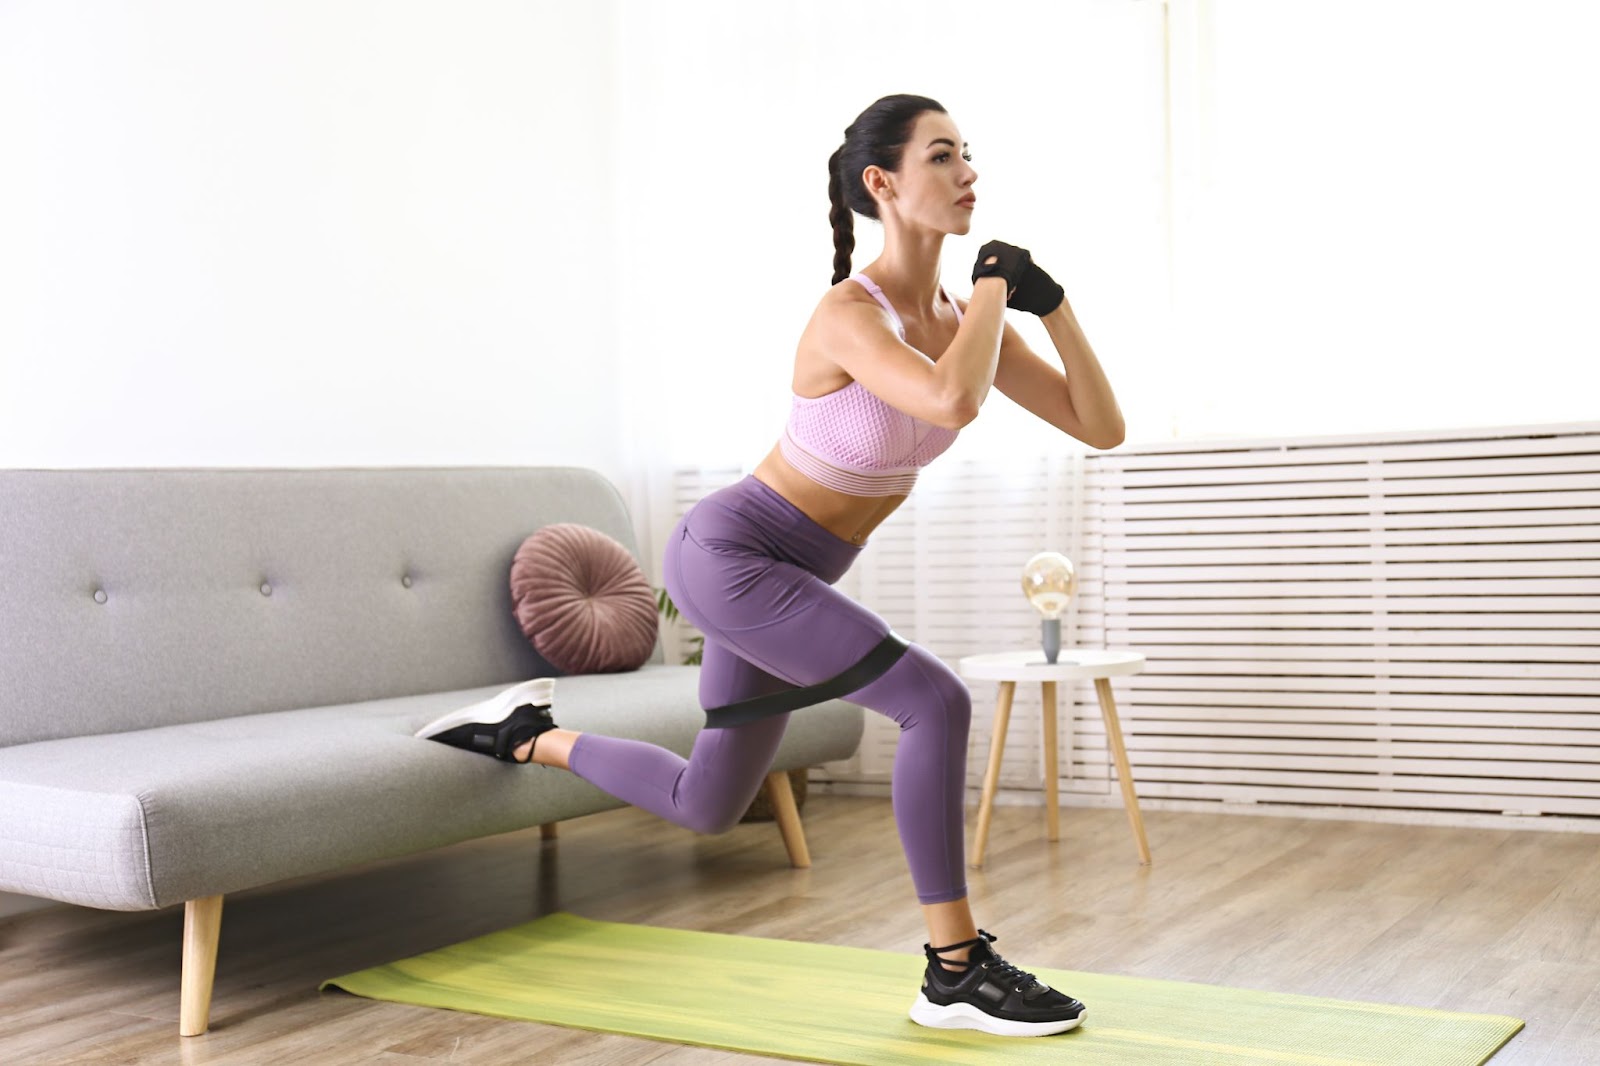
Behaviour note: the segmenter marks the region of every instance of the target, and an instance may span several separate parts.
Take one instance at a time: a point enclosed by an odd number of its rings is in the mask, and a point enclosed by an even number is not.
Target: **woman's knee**
[[[945,716],[953,730],[965,735],[970,729],[972,714],[972,701],[970,689],[958,674],[940,661],[935,659],[943,669],[938,684]]]
[[[739,824],[750,805],[750,800],[741,804],[711,808],[704,808],[690,812],[681,824],[695,832],[706,835],[719,835],[729,832]]]
[[[862,703],[896,718],[904,728],[933,716],[948,730],[963,735],[969,732],[972,714],[972,700],[970,690],[960,676],[940,659],[921,645],[913,643],[895,666],[881,679],[861,691]]]

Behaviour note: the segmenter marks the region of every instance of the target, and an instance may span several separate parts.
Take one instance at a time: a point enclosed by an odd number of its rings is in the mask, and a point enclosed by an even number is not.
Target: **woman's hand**
[[[1053,312],[1063,303],[1065,298],[1064,289],[1030,257],[1028,264],[1007,302],[1007,306],[1043,317]]]
[[[1008,296],[1019,287],[1031,261],[1030,253],[1025,249],[996,240],[991,240],[983,245],[979,250],[972,274],[973,283],[986,276],[999,276],[1005,280]]]

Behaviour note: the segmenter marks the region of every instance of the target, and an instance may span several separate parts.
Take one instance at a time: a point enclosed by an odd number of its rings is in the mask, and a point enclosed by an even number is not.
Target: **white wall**
[[[972,145],[982,197],[971,236],[946,241],[944,278],[964,295],[975,249],[991,236],[1025,245],[1062,283],[1123,404],[1131,440],[1580,420],[1600,380],[1600,334],[1585,308],[1600,279],[1597,159],[1584,123],[1600,72],[1585,56],[1600,18],[1587,4],[1277,4],[1261,0],[1080,0],[1020,7],[983,19],[967,4],[921,0],[715,0],[432,4],[11,1],[0,20],[0,466],[263,465],[588,463],[640,500],[665,462],[755,463],[781,432],[796,338],[831,275],[824,163],[857,113],[880,94],[914,91],[943,101]],[[955,448],[968,454],[1077,447],[998,395]],[[857,267],[877,254],[880,229],[857,218]],[[1045,359],[1056,355],[1032,315],[1011,320]]]
[[[613,130],[613,5],[555,2],[351,3],[142,0],[136,3],[10,2],[0,7],[0,467],[588,464],[617,475],[619,440],[610,410],[617,374]]]
[[[1194,77],[1178,70],[1176,180],[1180,346],[1161,360],[1191,382],[1177,421],[1185,439],[1555,424],[1593,420],[1600,388],[1600,325],[1592,311],[1600,281],[1600,167],[1593,104],[1600,96],[1600,7],[1585,1],[1342,0],[1338,3],[1283,3],[1279,0],[1208,0],[1175,4],[1178,60],[1200,55]]]

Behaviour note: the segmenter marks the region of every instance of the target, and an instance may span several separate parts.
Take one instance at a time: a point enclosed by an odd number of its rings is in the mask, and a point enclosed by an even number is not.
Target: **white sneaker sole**
[[[414,737],[428,738],[458,726],[473,723],[497,723],[502,721],[522,704],[552,705],[555,678],[546,677],[525,681],[483,701],[449,713],[429,723],[414,733]]]
[[[949,1029],[974,1029],[1002,1036],[1030,1037],[1051,1035],[1075,1028],[1086,1018],[1087,1011],[1082,1011],[1077,1018],[1051,1022],[1027,1023],[994,1017],[967,1003],[944,1005],[933,1004],[920,992],[909,1013],[910,1019],[924,1026]]]

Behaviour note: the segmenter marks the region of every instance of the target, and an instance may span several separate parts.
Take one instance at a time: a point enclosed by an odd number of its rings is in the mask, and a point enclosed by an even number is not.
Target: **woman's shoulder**
[[[847,276],[823,292],[802,333],[796,350],[796,369],[793,387],[795,394],[807,398],[831,393],[849,384],[853,379],[839,364],[835,356],[841,329],[853,329],[840,318],[851,304],[873,308],[881,314],[886,327],[893,331],[893,322],[867,287]]]
[[[874,295],[863,285],[851,276],[847,276],[824,291],[819,299],[813,314],[813,318],[821,317],[850,305],[865,305],[873,307],[881,307]]]
[[[869,302],[877,302],[864,284],[853,274],[842,279],[830,287],[823,295],[824,301],[831,298],[838,299],[857,300],[864,299]]]

